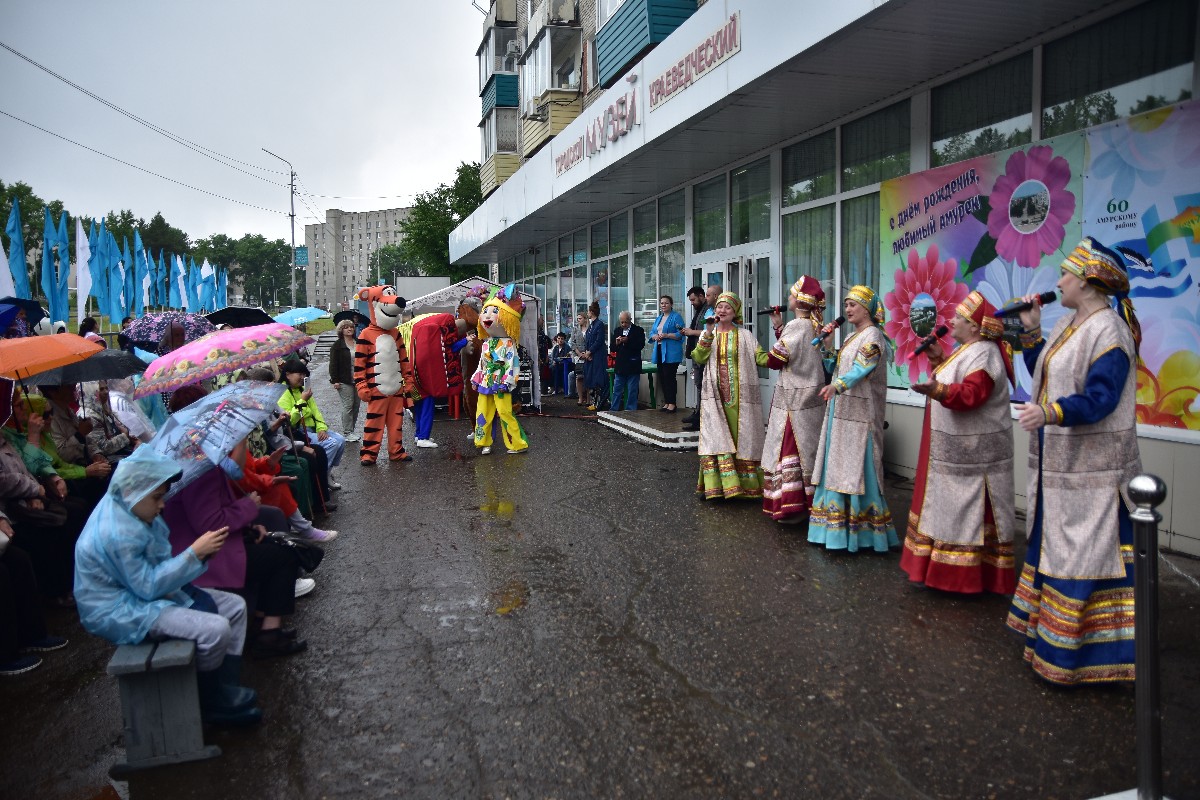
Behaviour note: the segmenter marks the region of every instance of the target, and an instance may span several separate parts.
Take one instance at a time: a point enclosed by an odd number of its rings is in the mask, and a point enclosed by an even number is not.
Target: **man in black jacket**
[[[687,297],[694,311],[690,327],[681,330],[687,337],[685,345],[685,356],[690,358],[699,336],[703,333],[703,320],[712,314],[716,299],[721,294],[722,286],[713,284],[706,291],[697,285],[688,290]],[[699,399],[704,369],[693,364],[693,378],[696,388],[696,404],[692,414],[683,420],[682,427],[687,430],[699,431]]]
[[[644,330],[633,323],[631,313],[623,310],[619,316],[619,323],[615,326],[609,350],[615,353],[614,373],[615,377],[611,407],[611,411],[637,410],[642,361],[642,351],[646,343]]]

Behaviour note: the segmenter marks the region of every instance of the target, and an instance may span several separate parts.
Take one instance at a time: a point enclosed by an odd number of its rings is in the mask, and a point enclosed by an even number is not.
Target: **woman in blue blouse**
[[[1133,533],[1124,487],[1141,469],[1136,430],[1136,371],[1141,330],[1128,297],[1129,283],[1123,257],[1088,237],[1064,260],[1058,285],[1062,305],[1075,313],[1065,315],[1044,339],[1035,295],[1024,298],[1035,306],[1021,314],[1023,354],[1034,378],[1031,400],[1017,407],[1020,425],[1031,434],[1026,518],[1028,546],[1006,624],[1024,637],[1024,659],[1041,678],[1061,686],[1135,680]]]
[[[653,347],[652,360],[657,366],[657,373],[662,392],[664,405],[659,410],[673,414],[676,410],[676,379],[678,367],[683,358],[684,322],[679,313],[673,310],[673,298],[668,295],[662,295],[659,300],[660,313],[651,328],[648,338]]]

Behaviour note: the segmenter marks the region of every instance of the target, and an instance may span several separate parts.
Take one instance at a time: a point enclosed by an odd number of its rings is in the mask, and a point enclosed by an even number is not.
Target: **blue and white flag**
[[[76,217],[76,269],[77,327],[86,315],[87,299],[91,292],[92,279],[90,270],[91,252],[90,246],[95,234],[93,221],[91,237],[85,236],[82,224],[82,218]]]
[[[8,266],[13,283],[16,297],[24,299],[31,299],[31,289],[29,284],[27,258],[24,244],[18,199],[14,196],[6,230],[10,243],[8,258]]]
[[[140,231],[135,229],[134,236],[134,250],[133,254],[135,267],[133,274],[133,286],[130,295],[130,305],[135,316],[139,318],[145,315],[146,307],[146,286],[149,279],[149,266],[146,253],[140,235]]]
[[[208,313],[216,310],[216,271],[205,258],[199,272],[198,298],[201,313]]]
[[[181,256],[177,255],[175,258],[175,265],[173,269],[171,287],[171,307],[183,310],[186,307],[187,292],[186,288],[187,282],[185,265]]]

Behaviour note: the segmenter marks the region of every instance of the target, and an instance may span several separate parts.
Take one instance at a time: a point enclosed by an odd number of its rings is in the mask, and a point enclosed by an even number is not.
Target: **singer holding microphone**
[[[705,320],[705,329],[693,351],[693,360],[705,370],[700,397],[700,431],[698,451],[700,465],[696,493],[705,499],[759,499],[763,497],[761,462],[764,437],[761,397],[756,366],[766,366],[768,355],[758,344],[753,333],[742,326],[742,302],[736,294],[726,291],[719,295],[714,306],[714,317]]]
[[[818,334],[825,305],[825,295],[818,281],[809,276],[801,276],[789,290],[788,307],[796,317],[784,325],[781,311],[773,308],[771,318],[777,340],[769,352],[766,366],[780,372],[772,399],[762,457],[764,512],[777,522],[785,524],[803,523],[808,518],[813,492],[812,477],[816,454],[824,419],[825,406],[819,392],[826,382],[821,351],[810,345],[810,340]]]
[[[807,540],[833,550],[855,552],[866,547],[881,553],[900,544],[883,491],[883,433],[886,399],[886,370],[888,341],[880,327],[884,318],[883,305],[874,290],[861,284],[851,287],[843,303],[845,317],[855,328],[835,356],[832,352],[824,361],[834,377],[832,383],[821,388],[820,397],[828,403],[813,476],[815,487]],[[823,341],[828,342],[834,330],[822,328]]]
[[[1135,678],[1133,534],[1124,487],[1141,470],[1136,431],[1135,393],[1140,329],[1130,301],[1127,268],[1122,256],[1087,237],[1066,257],[1058,284],[1062,305],[1073,312],[1062,316],[1047,338],[1041,338],[1039,304],[1021,312],[1023,354],[1034,377],[1030,402],[1016,406],[1022,428],[1031,433],[1026,515],[1028,548],[1006,624],[1025,638],[1024,658],[1041,678],[1059,685],[1128,681]]]
[[[928,381],[910,387],[917,393],[927,396],[917,469],[900,566],[912,581],[947,592],[1012,594],[1016,583],[1013,544],[1015,525],[1013,461],[1014,450],[1009,385],[1014,382],[1011,356],[1003,339],[1004,324],[994,316],[995,309],[978,291],[972,291],[958,306],[950,323],[951,333],[958,346],[947,357],[935,336],[927,351],[932,373]]]

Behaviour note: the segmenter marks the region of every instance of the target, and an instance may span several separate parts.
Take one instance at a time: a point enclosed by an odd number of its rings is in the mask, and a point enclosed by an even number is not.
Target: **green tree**
[[[228,267],[238,260],[237,241],[223,234],[216,234],[196,241],[191,248],[191,254],[199,264],[206,258],[213,266]]]
[[[139,230],[145,227],[145,221],[135,217],[132,210],[126,209],[117,212],[109,212],[105,220],[105,226],[113,235],[118,246],[122,246],[124,241],[128,241],[132,252],[134,241],[134,233],[135,229]]]
[[[1044,110],[1042,137],[1046,138],[1100,124],[1117,118],[1116,98],[1111,92],[1105,91],[1069,101]]]
[[[372,252],[368,261],[368,267],[371,274],[378,275],[382,281],[386,282],[394,276],[409,277],[418,277],[423,274],[419,268],[407,262],[401,246],[397,244],[385,244]]]
[[[418,269],[421,274],[431,276],[447,276],[455,280],[462,280],[477,274],[483,269],[482,265],[451,265],[449,257],[449,235],[460,223],[482,203],[478,163],[463,163],[457,167],[453,184],[442,184],[430,192],[417,195],[408,217],[400,224],[403,237],[398,246],[402,255],[402,261]]]
[[[190,244],[188,235],[183,231],[168,224],[160,210],[142,229],[141,233],[144,245],[157,256],[160,251],[181,255],[190,251]]]
[[[235,243],[236,261],[229,265],[229,278],[243,287],[246,296],[265,306],[270,306],[277,297],[280,305],[294,304],[288,296],[289,276],[291,265],[291,248],[283,239],[268,240],[260,234],[247,234]],[[303,276],[301,272],[296,279],[302,289]]]

